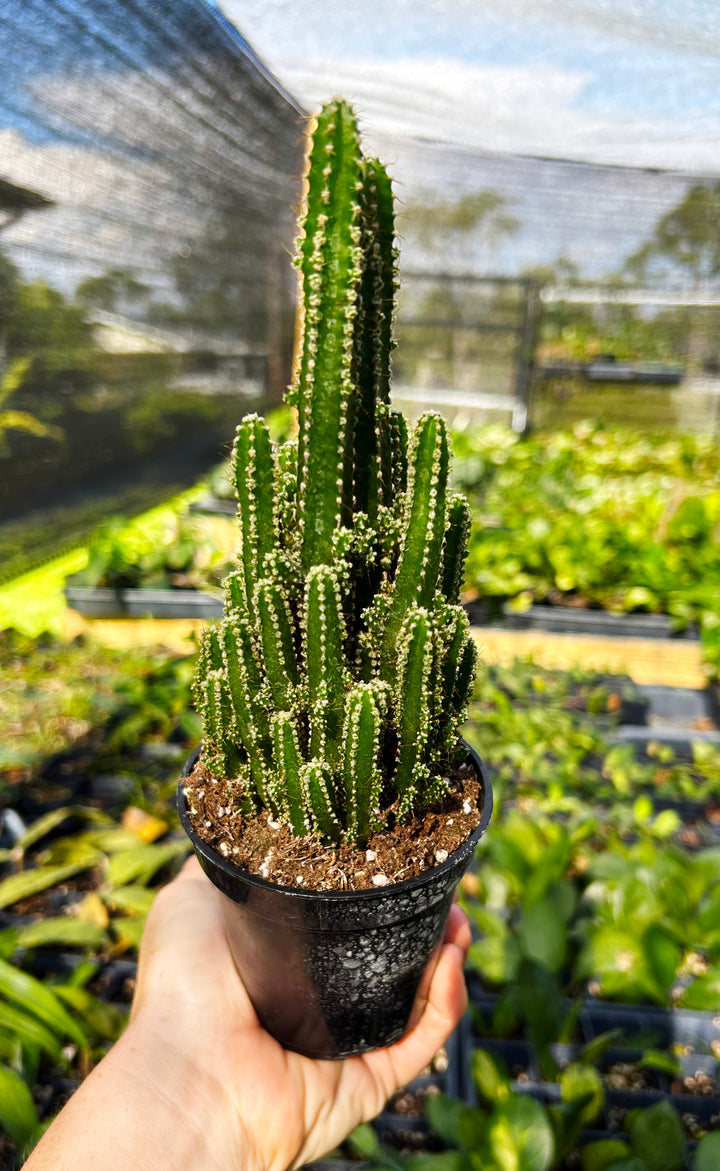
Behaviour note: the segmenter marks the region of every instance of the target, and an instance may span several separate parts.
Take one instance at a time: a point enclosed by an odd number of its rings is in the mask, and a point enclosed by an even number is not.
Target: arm
[[[392,1047],[339,1062],[318,1062],[286,1051],[261,1028],[234,965],[226,942],[217,894],[193,858],[178,878],[160,893],[149,918],[140,954],[138,985],[128,1029],[59,1115],[24,1166],[26,1171],[147,1171],[280,1171],[301,1165],[333,1148],[360,1122],[374,1117],[394,1091],[417,1075],[439,1049],[462,1015],[466,1002],[462,970],[471,935],[464,914],[454,906],[423,1014],[413,1031]]]

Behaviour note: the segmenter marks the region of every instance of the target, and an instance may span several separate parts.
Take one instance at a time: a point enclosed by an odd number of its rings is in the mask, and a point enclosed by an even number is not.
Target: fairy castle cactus
[[[469,524],[466,500],[448,494],[449,445],[443,418],[431,412],[421,417],[410,439],[403,416],[390,408],[390,367],[396,274],[393,201],[390,181],[380,162],[362,157],[354,115],[343,101],[333,101],[318,115],[309,141],[305,203],[297,260],[302,317],[293,383],[287,398],[297,409],[298,437],[276,447],[262,418],[248,415],[237,428],[234,450],[240,544],[237,569],[225,580],[225,618],[204,633],[195,689],[204,724],[204,761],[215,774],[228,780],[228,796],[249,813],[263,806],[300,836],[317,833],[324,841],[362,845],[392,812],[398,819],[442,797],[474,673],[475,649],[459,599]]]

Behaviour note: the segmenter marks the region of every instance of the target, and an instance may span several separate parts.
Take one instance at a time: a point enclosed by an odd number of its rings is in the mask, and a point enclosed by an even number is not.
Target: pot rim
[[[341,891],[303,890],[299,888],[269,881],[238,866],[218,852],[198,835],[191,824],[187,810],[184,782],[198,758],[202,745],[198,746],[187,760],[177,791],[177,807],[182,827],[187,834],[195,850],[201,852],[219,869],[235,881],[240,874],[248,884],[270,892],[281,893],[304,901],[325,900],[342,900],[351,897],[364,902],[386,898],[393,891],[409,892],[436,878],[452,868],[461,853],[475,847],[487,828],[493,812],[493,791],[487,770],[474,748],[462,737],[460,742],[474,766],[482,785],[483,805],[480,821],[472,832],[444,862],[426,870],[421,874],[379,888]]]

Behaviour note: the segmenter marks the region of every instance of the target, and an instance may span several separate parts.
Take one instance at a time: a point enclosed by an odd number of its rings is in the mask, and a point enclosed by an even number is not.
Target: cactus
[[[266,809],[299,836],[315,834],[327,843],[361,845],[392,816],[402,819],[442,796],[474,674],[475,648],[459,601],[469,521],[466,501],[447,492],[450,450],[444,421],[434,412],[422,416],[410,437],[403,416],[389,408],[396,259],[391,183],[381,163],[362,157],[355,118],[349,106],[338,99],[321,110],[310,136],[298,256],[301,326],[289,402],[297,408],[298,438],[275,447],[263,419],[248,415],[237,429],[233,459],[240,541],[238,567],[225,579],[225,619],[204,633],[194,689],[204,724],[204,761],[213,772],[228,779],[242,811]]]

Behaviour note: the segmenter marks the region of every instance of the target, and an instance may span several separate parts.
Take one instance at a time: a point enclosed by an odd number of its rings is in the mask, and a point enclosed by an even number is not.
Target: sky
[[[217,3],[285,86],[310,110],[337,92],[354,102],[370,144],[375,136],[434,140],[483,150],[635,166],[717,173],[720,169],[720,4],[715,0],[374,0],[336,0],[331,4],[308,0],[208,0]]]

